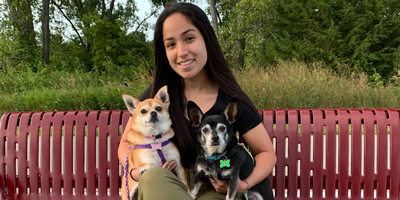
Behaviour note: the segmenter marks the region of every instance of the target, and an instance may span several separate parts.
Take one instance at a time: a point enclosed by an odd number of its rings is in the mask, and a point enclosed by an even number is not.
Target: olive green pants
[[[187,188],[177,177],[177,176],[170,171],[163,168],[158,167],[149,169],[144,173],[140,179],[139,183],[138,194],[139,195],[138,200],[154,200],[158,199],[169,200],[193,200],[187,192]],[[208,180],[202,184],[196,199],[201,200],[226,200],[226,194],[218,194]],[[190,167],[189,169],[186,169],[189,186],[193,188],[194,172],[194,168]],[[240,198],[236,198],[235,200],[240,200]]]

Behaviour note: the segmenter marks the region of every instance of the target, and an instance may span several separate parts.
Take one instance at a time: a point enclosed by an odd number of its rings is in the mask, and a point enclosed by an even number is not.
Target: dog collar
[[[146,138],[155,140],[158,139],[159,139],[166,135],[165,133],[161,133],[161,134],[149,136],[146,136]]]
[[[218,160],[222,158],[222,157],[226,155],[227,151],[224,152],[220,154],[214,154],[210,156],[208,156],[208,155],[204,153],[205,158],[212,160]]]
[[[134,149],[140,149],[140,148],[144,149],[148,149],[157,150],[158,154],[161,159],[163,164],[167,161],[166,160],[162,151],[162,147],[166,146],[167,145],[171,142],[171,138],[161,143],[156,143],[144,145],[134,145]]]

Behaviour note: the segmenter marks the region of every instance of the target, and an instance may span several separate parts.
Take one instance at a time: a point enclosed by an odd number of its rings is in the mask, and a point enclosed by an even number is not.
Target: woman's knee
[[[139,181],[139,188],[138,192],[139,196],[139,199],[178,199],[183,200],[185,199],[192,200],[192,199],[187,192],[186,186],[179,180],[175,174],[168,170],[160,167],[155,167],[157,168],[152,168],[143,173]]]
[[[156,181],[159,183],[165,180],[166,179],[160,179],[160,177],[163,177],[172,175],[174,174],[170,171],[164,168],[158,167],[153,167],[155,168],[151,168],[145,171],[140,178],[139,183],[139,184],[144,185]]]

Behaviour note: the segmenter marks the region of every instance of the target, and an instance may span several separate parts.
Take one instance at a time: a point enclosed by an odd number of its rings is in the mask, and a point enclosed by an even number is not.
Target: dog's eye
[[[147,110],[143,109],[141,111],[142,115],[143,114],[147,113]]]
[[[219,129],[220,132],[225,132],[226,130],[226,126],[220,126]]]
[[[163,110],[162,109],[160,106],[158,106],[154,109],[159,112]]]
[[[202,128],[202,132],[205,133],[209,132],[209,129],[207,127],[203,127],[205,128]]]

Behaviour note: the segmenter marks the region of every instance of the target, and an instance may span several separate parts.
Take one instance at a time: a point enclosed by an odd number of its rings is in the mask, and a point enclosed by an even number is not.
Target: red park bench
[[[263,117],[263,122],[272,139],[277,156],[277,162],[270,179],[276,200],[287,199],[399,199],[400,181],[400,125],[399,110],[391,109],[387,110],[331,109],[290,109],[288,110],[259,110]],[[122,167],[118,161],[117,151],[119,140],[129,116],[128,111],[81,111],[49,112],[25,112],[7,113],[1,118],[0,131],[0,199],[120,199],[119,195],[121,184]]]

